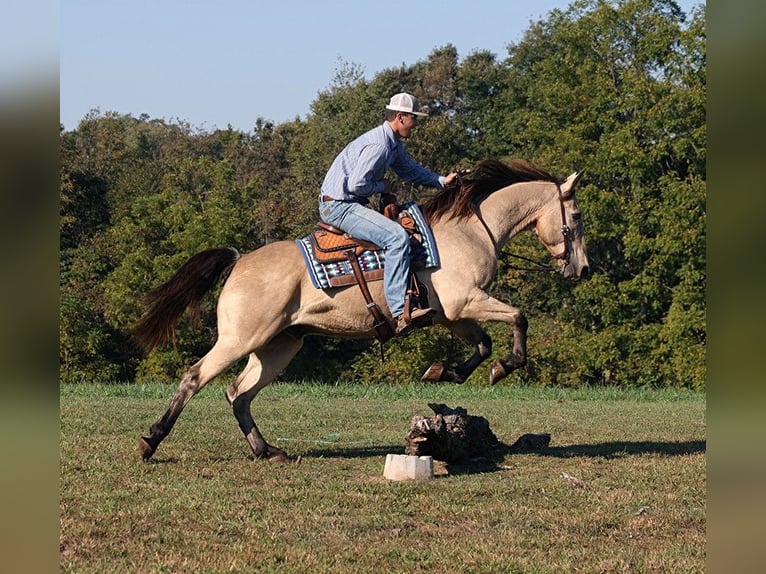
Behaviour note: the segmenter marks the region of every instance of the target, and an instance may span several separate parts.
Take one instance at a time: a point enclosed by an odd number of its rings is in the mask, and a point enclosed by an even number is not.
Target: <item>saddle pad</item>
[[[318,289],[328,289],[356,283],[350,263],[344,259],[328,262],[320,261],[313,250],[312,233],[300,239],[294,240],[300,249],[313,284]],[[422,242],[411,249],[410,255],[413,269],[437,268],[440,264],[437,247],[431,231],[417,204],[413,201],[401,206],[401,211],[406,211],[414,221],[418,232],[422,235]],[[385,261],[385,251],[365,251],[358,255],[358,260],[367,281],[382,280]]]

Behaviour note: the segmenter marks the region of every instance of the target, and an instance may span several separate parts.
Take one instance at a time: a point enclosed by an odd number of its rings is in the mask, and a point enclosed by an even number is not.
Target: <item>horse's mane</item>
[[[527,161],[522,159],[512,159],[507,163],[494,159],[486,159],[477,164],[470,172],[470,177],[463,177],[459,185],[443,189],[424,203],[420,208],[429,223],[433,223],[445,216],[458,219],[464,219],[476,213],[478,205],[488,196],[495,191],[515,183],[534,181],[547,181],[560,183],[554,176],[532,165]]]

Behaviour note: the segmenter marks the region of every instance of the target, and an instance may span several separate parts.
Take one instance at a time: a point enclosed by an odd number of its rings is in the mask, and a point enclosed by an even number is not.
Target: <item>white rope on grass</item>
[[[376,445],[376,442],[370,439],[357,441],[323,440],[324,439],[303,439],[284,437],[279,437],[275,440],[283,442],[294,442],[327,445],[367,445],[372,446]],[[331,433],[326,437],[340,437],[340,433]],[[385,446],[381,443],[377,443],[378,446]]]

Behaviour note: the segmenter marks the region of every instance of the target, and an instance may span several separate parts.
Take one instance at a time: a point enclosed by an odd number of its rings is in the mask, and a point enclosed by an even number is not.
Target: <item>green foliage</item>
[[[339,380],[381,384],[408,383],[418,381],[430,364],[444,361],[452,344],[451,335],[442,327],[429,330],[416,331],[405,339],[395,340],[386,344],[383,351],[385,360],[381,362],[381,349],[377,343],[372,345],[357,357],[340,375]],[[463,354],[452,355],[453,359],[464,359]]]
[[[562,177],[581,167],[587,172],[577,195],[584,214],[592,278],[578,284],[551,275],[517,271],[512,253],[544,261],[548,255],[530,233],[512,239],[491,289],[493,296],[519,306],[530,320],[529,367],[511,376],[511,382],[536,385],[605,385],[704,388],[706,329],[706,41],[704,4],[689,20],[672,0],[575,0],[567,10],[557,10],[531,25],[520,42],[509,45],[505,59],[481,49],[461,58],[452,44],[436,48],[422,61],[385,70],[366,81],[361,66],[342,61],[329,87],[318,95],[307,118],[277,125],[260,119],[249,134],[233,130],[197,131],[186,125],[93,111],[72,131],[61,133],[60,242],[61,313],[60,356],[62,381],[173,380],[208,349],[216,331],[212,296],[200,330],[182,320],[175,347],[145,354],[132,343],[129,329],[143,313],[141,295],[166,280],[190,255],[210,247],[233,246],[242,251],[305,234],[316,220],[316,194],[332,158],[353,137],[382,121],[382,105],[393,92],[408,90],[420,97],[431,113],[407,145],[415,159],[441,173],[488,158],[523,157]],[[472,351],[435,328],[386,345],[383,365],[377,343],[310,338],[283,376],[290,379],[357,380],[391,383],[417,380],[429,363],[466,358]],[[506,326],[492,324],[493,356],[508,353],[512,342]],[[425,198],[423,191],[397,181],[399,199]],[[487,370],[481,368],[470,380],[484,382]]]

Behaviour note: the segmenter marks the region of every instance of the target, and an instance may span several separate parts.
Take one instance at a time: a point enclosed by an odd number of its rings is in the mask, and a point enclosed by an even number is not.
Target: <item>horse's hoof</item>
[[[425,373],[422,375],[421,380],[423,381],[438,382],[442,380],[442,376],[444,372],[444,364],[436,363],[429,366]]]
[[[287,455],[283,450],[278,452],[270,453],[266,459],[270,462],[283,463],[289,463],[290,461]]]
[[[258,459],[263,460],[269,462],[286,463],[290,462],[289,458],[286,452],[281,449],[274,447],[268,444],[266,450],[260,454],[255,456],[256,460]]]
[[[147,462],[153,455],[156,449],[150,445],[148,441],[145,437],[141,437],[138,442],[138,445],[142,455],[142,459]]]
[[[494,385],[508,374],[505,368],[499,360],[495,360],[490,368],[489,377],[489,381],[490,385]]]

